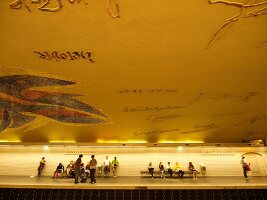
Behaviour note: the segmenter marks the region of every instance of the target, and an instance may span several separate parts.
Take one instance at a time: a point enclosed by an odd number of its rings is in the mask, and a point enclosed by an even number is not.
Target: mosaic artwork
[[[82,95],[56,92],[51,91],[51,87],[61,87],[75,84],[75,82],[64,80],[46,77],[31,75],[9,75],[0,77],[0,116],[1,118],[0,131],[10,128],[14,128],[22,126],[34,120],[38,116],[42,116],[59,122],[83,125],[88,124],[102,124],[107,123],[108,117],[102,111],[75,98],[76,96],[80,96]],[[39,88],[43,90],[37,90],[32,88]]]

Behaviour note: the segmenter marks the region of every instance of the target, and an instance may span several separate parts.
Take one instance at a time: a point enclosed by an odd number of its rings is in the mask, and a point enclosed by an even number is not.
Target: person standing
[[[91,158],[89,165],[90,167],[90,174],[91,182],[92,184],[96,183],[95,174],[97,162],[97,160],[96,160],[94,155],[92,155]]]
[[[79,180],[78,179],[81,173],[81,167],[82,159],[83,155],[81,153],[75,163],[75,184],[80,182],[77,181]]]
[[[240,163],[242,166],[243,170],[243,174],[246,179],[247,177],[247,169],[246,165],[247,165],[245,161],[244,162],[245,157],[243,155],[242,158],[240,162]]]
[[[104,176],[108,176],[108,175],[110,171],[110,165],[111,163],[108,157],[109,156],[106,156],[106,160],[105,158],[103,165],[104,163]]]
[[[42,159],[39,164],[39,166],[37,170],[38,170],[38,176],[40,177],[43,169],[44,169],[46,162],[45,157],[42,157]]]
[[[111,163],[112,167],[113,174],[113,178],[116,178],[117,167],[119,166],[119,163],[116,157],[115,156]]]

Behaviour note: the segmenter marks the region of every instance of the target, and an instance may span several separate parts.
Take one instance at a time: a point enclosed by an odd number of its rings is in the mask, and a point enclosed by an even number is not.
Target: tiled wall
[[[240,163],[241,155],[247,152],[253,152],[250,154],[246,155],[246,161],[251,163],[251,170],[250,174],[254,176],[267,176],[267,147],[181,147],[127,147],[79,147],[75,146],[71,147],[57,146],[59,147],[27,146],[0,146],[0,175],[37,175],[37,168],[42,157],[45,156],[47,163],[42,175],[51,176],[59,162],[62,162],[66,167],[70,160],[76,160],[79,154],[66,154],[71,151],[94,153],[99,164],[102,164],[107,154],[112,159],[115,155],[120,163],[118,171],[118,176],[139,176],[141,170],[147,170],[147,164],[151,161],[156,169],[158,168],[158,164],[161,160],[166,165],[168,161],[173,165],[177,160],[182,165],[183,170],[187,170],[188,163],[190,160],[194,164],[196,169],[200,170],[200,164],[205,165],[207,170],[205,176],[242,176],[242,169]],[[84,154],[83,161],[86,164],[90,159],[91,154]]]

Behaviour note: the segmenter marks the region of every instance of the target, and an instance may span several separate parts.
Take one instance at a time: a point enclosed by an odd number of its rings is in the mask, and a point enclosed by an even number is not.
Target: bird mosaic
[[[17,128],[35,120],[39,115],[59,122],[83,125],[90,124],[104,124],[108,122],[108,116],[98,109],[75,98],[82,95],[56,92],[52,92],[49,87],[61,87],[75,84],[75,82],[64,80],[47,77],[31,75],[9,75],[0,77],[0,118],[1,122],[0,127],[0,132],[1,132],[9,128]],[[40,88],[43,90],[38,90],[35,88]]]

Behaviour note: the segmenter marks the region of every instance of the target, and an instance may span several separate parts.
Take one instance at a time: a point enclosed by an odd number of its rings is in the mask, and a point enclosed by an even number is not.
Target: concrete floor
[[[97,178],[97,183],[93,184],[89,183],[89,178],[86,183],[82,183],[74,184],[74,179],[68,178],[61,178],[53,179],[50,177],[40,177],[18,176],[20,177],[12,176],[0,176],[0,188],[29,188],[52,189],[267,189],[267,177],[250,177],[246,179],[242,177],[201,177],[195,181],[191,178],[185,178],[181,179],[175,178],[172,179],[168,178],[164,179],[158,178],[150,179],[152,178],[128,177],[118,177],[114,179],[110,177],[106,178]]]

